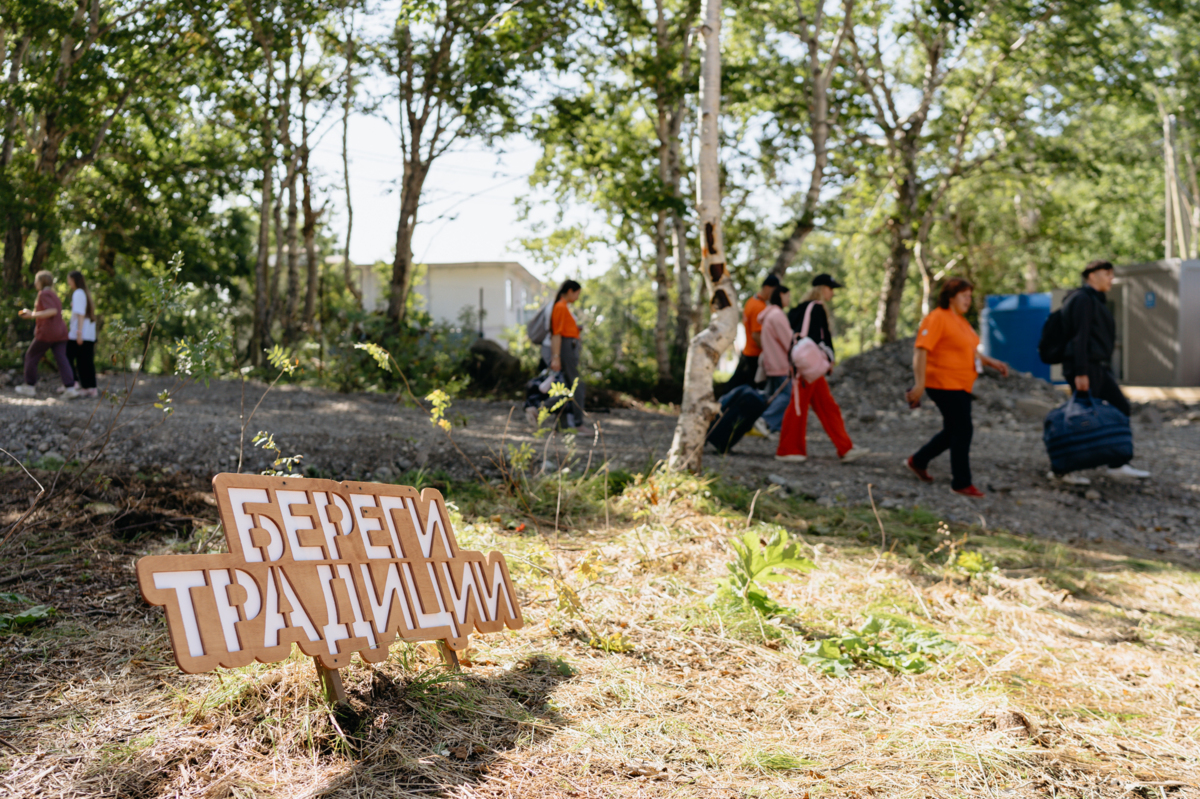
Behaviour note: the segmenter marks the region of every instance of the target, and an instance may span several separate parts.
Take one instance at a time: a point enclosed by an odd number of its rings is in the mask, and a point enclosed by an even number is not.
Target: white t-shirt
[[[78,332],[78,325],[82,317],[83,329],[83,340],[96,342],[96,328],[95,321],[86,318],[87,308],[87,296],[85,290],[77,289],[72,293],[71,306],[71,318],[69,330],[69,339],[75,342]]]

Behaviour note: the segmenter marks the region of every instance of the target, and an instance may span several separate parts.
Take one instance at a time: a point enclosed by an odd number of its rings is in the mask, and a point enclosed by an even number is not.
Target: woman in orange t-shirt
[[[579,378],[579,368],[581,352],[580,330],[569,306],[578,300],[581,293],[581,286],[576,280],[565,280],[557,293],[551,314],[549,352],[543,351],[543,357],[548,356],[547,362],[551,371],[561,372],[568,388],[578,380],[572,401],[564,408],[566,424],[572,427],[582,426],[585,395],[585,386]]]
[[[976,358],[1008,377],[1008,365],[977,352],[980,338],[964,316],[972,308],[973,286],[967,279],[954,277],[946,281],[939,292],[938,307],[922,320],[916,337],[913,363],[914,387],[906,393],[906,399],[914,408],[926,392],[943,415],[943,429],[917,452],[905,461],[905,465],[924,482],[933,482],[927,470],[929,462],[946,450],[950,451],[952,477],[951,488],[956,493],[975,498],[985,496],[973,485],[968,455],[974,430],[971,416],[972,390],[977,374]]]

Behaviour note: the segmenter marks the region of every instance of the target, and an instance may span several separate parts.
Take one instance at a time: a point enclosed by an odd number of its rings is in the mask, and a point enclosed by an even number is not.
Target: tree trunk
[[[655,352],[657,372],[657,384],[656,393],[660,401],[669,401],[674,385],[670,364],[669,332],[671,303],[669,290],[670,278],[667,265],[669,243],[668,245],[667,211],[659,210],[656,214],[656,222],[654,238],[655,246],[655,274],[656,296]]]
[[[302,232],[306,258],[306,292],[303,315],[303,326],[305,330],[313,330],[316,307],[316,302],[319,279],[319,266],[315,242],[315,229],[323,210],[314,210],[312,203],[312,194],[310,176],[307,163],[308,149],[306,144],[304,150],[304,163],[301,175],[303,182],[303,204],[304,222]]]
[[[824,175],[828,162],[828,141],[830,126],[829,92],[833,73],[840,59],[842,41],[852,27],[854,0],[844,0],[842,24],[831,46],[829,58],[825,65],[821,65],[820,54],[821,30],[825,0],[817,0],[815,18],[810,29],[808,18],[802,15],[799,20],[800,34],[808,49],[810,78],[809,111],[814,162],[804,204],[790,234],[783,244],[772,271],[782,281],[806,238],[815,229],[814,221]]]
[[[29,274],[34,275],[43,269],[51,251],[52,245],[50,235],[47,231],[41,230],[38,233],[38,240],[31,258],[29,269]]]
[[[9,213],[4,249],[4,255],[3,274],[6,291],[16,292],[24,287],[24,233],[19,212]]]
[[[298,313],[300,292],[299,261],[300,251],[298,233],[299,199],[297,188],[297,176],[296,159],[293,155],[289,162],[287,223],[286,236],[287,260],[287,288],[285,318],[285,340],[290,342],[295,340],[299,323]]]
[[[277,206],[282,206],[283,190],[287,190],[286,231],[280,238],[282,245],[276,248],[285,251],[287,262],[287,278],[286,299],[280,298],[284,342],[293,342],[297,333],[299,294],[299,260],[298,229],[299,201],[297,187],[298,153],[291,135],[291,98],[295,82],[289,59],[285,66],[285,79],[280,95],[279,138],[285,161],[285,173]],[[283,269],[283,261],[276,259],[276,276]],[[302,50],[298,56],[303,60]],[[277,222],[277,237],[279,232]]]
[[[699,331],[699,314],[698,307],[692,303],[692,291],[690,271],[690,258],[687,245],[687,233],[684,221],[678,213],[672,213],[672,231],[673,259],[675,264],[677,281],[677,297],[676,326],[673,350],[676,358],[681,361],[685,358],[689,339],[694,333]]]
[[[668,468],[672,470],[696,470],[700,468],[707,429],[720,408],[713,396],[712,377],[721,354],[733,344],[739,313],[735,302],[736,294],[726,265],[722,228],[718,152],[721,68],[720,47],[721,0],[705,0],[704,16],[700,31],[703,45],[703,58],[700,88],[700,136],[698,210],[701,233],[701,258],[702,272],[710,299],[711,318],[708,327],[691,340],[686,361],[681,409],[668,459]]]
[[[271,210],[273,203],[274,144],[271,136],[269,114],[264,112],[263,144],[266,156],[262,169],[262,186],[260,198],[260,220],[255,271],[255,298],[253,328],[248,356],[252,365],[259,366],[262,362],[262,353],[270,339],[269,256],[270,244]]]
[[[396,328],[405,317],[407,299],[411,286],[413,267],[412,240],[416,225],[421,193],[428,166],[420,161],[419,151],[415,145],[410,159],[404,166],[400,215],[398,224],[389,303],[387,314],[390,323]],[[420,131],[412,131],[412,142],[420,142]]]
[[[105,275],[111,278],[115,277],[115,265],[116,251],[108,244],[109,236],[103,231],[99,232],[97,247],[98,251],[97,264],[100,273]]]
[[[279,190],[275,195],[272,211],[273,228],[275,244],[275,256],[274,267],[270,275],[269,326],[273,325],[282,315],[282,304],[280,291],[281,277],[286,256],[285,249],[285,238],[283,226],[283,201],[286,183],[281,181]]]
[[[885,263],[883,284],[877,312],[876,331],[880,344],[896,341],[903,292],[906,285],[911,261],[916,222],[919,218],[918,209],[920,193],[920,181],[916,171],[916,152],[918,145],[916,140],[907,136],[897,144],[901,152],[902,170],[895,192],[896,209],[887,224],[891,239],[889,254]]]
[[[351,198],[348,152],[348,132],[349,120],[353,102],[353,68],[354,58],[353,15],[352,11],[347,31],[345,81],[345,89],[343,101],[342,130],[342,157],[347,219],[343,259],[343,274],[346,287],[360,304],[362,300],[362,293],[355,284],[350,257],[350,245],[353,226],[353,208]]]

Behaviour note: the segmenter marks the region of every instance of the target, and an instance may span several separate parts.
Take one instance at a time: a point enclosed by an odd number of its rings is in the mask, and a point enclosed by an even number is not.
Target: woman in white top
[[[94,355],[96,336],[95,309],[92,297],[86,286],[85,280],[81,272],[77,270],[68,274],[68,286],[71,293],[71,311],[67,352],[68,359],[74,371],[78,393],[73,396],[81,397],[97,397]]]

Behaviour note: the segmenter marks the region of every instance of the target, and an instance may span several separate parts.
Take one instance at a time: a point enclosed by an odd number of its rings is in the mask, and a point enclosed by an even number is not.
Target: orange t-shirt
[[[761,355],[762,347],[753,340],[752,333],[762,331],[762,325],[758,317],[766,307],[766,303],[755,294],[746,303],[744,307],[744,324],[746,335],[746,342],[742,353],[749,357],[755,357]]]
[[[923,319],[917,333],[915,347],[927,350],[926,387],[939,389],[971,391],[977,376],[976,359],[980,338],[967,320],[951,310],[936,308]]]
[[[580,331],[566,301],[560,299],[552,308],[551,326],[551,334],[560,336],[564,338],[579,338]]]

